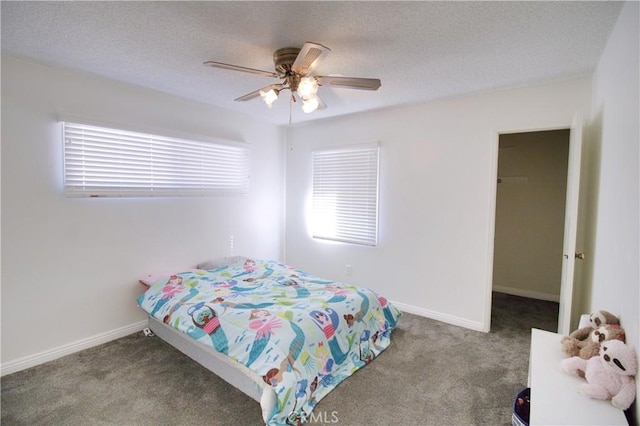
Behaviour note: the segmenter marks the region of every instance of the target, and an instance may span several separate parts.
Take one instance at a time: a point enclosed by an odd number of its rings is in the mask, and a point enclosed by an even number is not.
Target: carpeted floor
[[[372,363],[341,384],[317,405],[311,424],[364,425],[510,425],[512,399],[527,383],[530,331],[532,327],[555,331],[557,326],[558,304],[495,293],[493,299],[492,331],[488,333],[477,332],[409,314],[403,316],[392,336],[392,345]],[[141,332],[39,366],[3,377],[1,381],[1,425],[263,425],[257,403],[156,337],[145,337]]]

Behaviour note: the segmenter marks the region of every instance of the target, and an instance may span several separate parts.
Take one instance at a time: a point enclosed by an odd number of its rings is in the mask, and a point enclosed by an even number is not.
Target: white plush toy
[[[625,410],[629,408],[635,399],[636,388],[634,376],[638,369],[638,362],[634,349],[619,340],[611,340],[602,343],[600,350],[600,355],[586,360],[576,356],[561,361],[561,368],[568,373],[578,375],[585,378],[587,383],[580,385],[580,392],[594,399],[605,400],[611,399],[612,405],[620,409]]]

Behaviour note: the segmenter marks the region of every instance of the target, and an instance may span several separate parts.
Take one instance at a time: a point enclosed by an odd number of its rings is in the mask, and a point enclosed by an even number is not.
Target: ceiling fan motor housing
[[[276,72],[283,75],[287,75],[292,73],[291,67],[296,59],[301,49],[288,47],[276,50],[273,55]]]

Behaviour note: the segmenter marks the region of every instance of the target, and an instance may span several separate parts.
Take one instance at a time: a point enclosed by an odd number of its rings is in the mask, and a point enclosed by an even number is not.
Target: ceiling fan
[[[319,86],[326,86],[340,88],[348,88],[364,90],[377,90],[381,85],[380,79],[331,76],[317,76],[311,75],[318,65],[332,51],[327,47],[319,43],[307,42],[300,48],[289,47],[276,50],[273,56],[275,72],[267,71],[213,61],[204,62],[204,65],[214,67],[262,75],[282,80],[280,83],[274,83],[235,99],[235,101],[246,101],[260,96],[270,108],[282,90],[289,89],[291,93],[291,101],[296,103],[296,94],[303,102],[302,110],[308,113],[320,109],[326,108],[326,105],[317,94]]]

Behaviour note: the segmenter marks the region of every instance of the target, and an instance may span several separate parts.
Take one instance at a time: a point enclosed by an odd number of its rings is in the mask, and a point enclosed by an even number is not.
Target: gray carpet
[[[341,384],[317,405],[311,424],[368,425],[511,425],[511,407],[515,394],[527,384],[530,327],[556,331],[559,304],[494,293],[493,300],[492,332],[481,333],[408,314],[403,316],[392,336],[392,345],[372,363]],[[1,424],[6,425],[262,425],[259,404],[243,394],[159,339],[137,333],[27,370],[3,377],[1,383]]]

